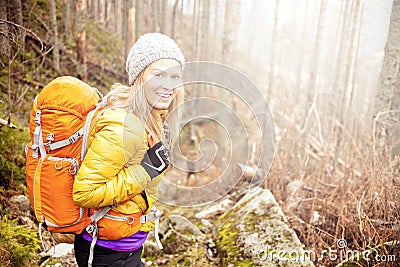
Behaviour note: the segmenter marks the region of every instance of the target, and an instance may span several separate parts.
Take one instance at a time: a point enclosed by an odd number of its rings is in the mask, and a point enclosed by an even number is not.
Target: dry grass
[[[287,127],[283,133],[281,141],[277,145],[277,150],[273,166],[270,173],[265,182],[265,186],[272,191],[286,213],[292,226],[307,249],[315,252],[319,258],[325,249],[339,250],[336,242],[341,239],[346,240],[348,246],[342,251],[349,250],[363,251],[393,240],[399,240],[400,178],[396,177],[392,168],[393,164],[387,157],[374,155],[371,144],[356,145],[350,137],[343,137],[338,148],[336,141],[333,145],[328,143],[315,145],[316,140],[299,134],[294,127]],[[335,260],[325,256],[315,263],[319,266],[334,266],[340,262],[340,256]],[[396,263],[388,263],[388,266],[396,266]],[[400,262],[399,254],[395,262]]]

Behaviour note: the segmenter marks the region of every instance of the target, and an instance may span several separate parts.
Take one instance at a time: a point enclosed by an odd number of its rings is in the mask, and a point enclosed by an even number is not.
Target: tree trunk
[[[171,37],[174,38],[175,38],[175,34],[176,24],[178,14],[176,13],[178,13],[179,5],[179,0],[175,0],[174,6],[173,9],[172,19],[171,32]]]
[[[56,10],[56,0],[51,0],[49,1],[50,7],[50,11],[51,27],[53,34],[53,64],[56,71],[59,72],[60,66],[60,57],[59,52],[58,35],[57,25]]]
[[[202,19],[201,41],[201,46],[200,44],[201,49],[200,56],[202,60],[207,60],[208,58],[208,53],[209,41],[208,36],[209,38],[210,18],[210,0],[203,0]]]
[[[167,24],[168,26],[167,20],[167,16],[168,0],[160,0],[161,2],[160,9],[158,15],[159,13],[158,21],[159,19],[160,31],[162,33],[167,34]]]
[[[351,91],[348,108],[347,114],[351,114],[351,120],[349,123],[353,128],[351,132],[355,139],[358,141],[360,131],[360,127],[356,127],[360,124],[360,113],[363,111],[354,107],[362,107],[365,94],[365,90],[361,90],[362,96],[355,98],[357,94],[357,83],[356,81],[357,77],[357,73],[359,61],[359,51],[360,41],[362,29],[362,24],[364,12],[364,4],[362,4],[359,17],[357,23],[354,45],[354,63],[351,70],[352,74]]]
[[[213,1],[214,5],[214,24],[213,31],[214,31],[212,36],[214,41],[215,41],[214,48],[212,54],[212,59],[215,61],[219,61],[220,53],[221,50],[218,49],[220,43],[218,38],[219,36],[218,32],[219,20],[219,1]]]
[[[327,71],[330,73],[328,78],[330,90],[329,90],[331,94],[336,94],[335,87],[337,72],[339,60],[336,60],[339,56],[337,52],[334,52],[340,50],[340,41],[336,42],[332,42],[329,47],[331,51],[334,51],[333,53],[334,57],[330,63],[330,67],[327,68]],[[329,114],[329,116],[324,116],[327,117],[322,119],[327,121],[326,131],[332,133],[335,131],[336,112],[337,106],[337,96],[329,98],[325,105],[325,106],[321,112],[324,114]],[[336,40],[340,40],[342,31],[342,26],[345,20],[346,0],[340,0],[340,7],[339,11],[334,35]]]
[[[92,12],[93,16],[92,14],[92,19],[96,22],[98,22],[98,0],[92,0],[91,2],[91,6],[88,7],[88,9]]]
[[[351,17],[354,0],[343,0],[346,2],[345,6],[345,10],[341,32],[339,42],[339,49],[336,66],[334,84],[334,90],[338,93],[339,97],[336,104],[337,105],[336,110],[336,118],[341,122],[343,122],[343,101],[345,101],[346,92],[346,85],[344,82],[344,67],[347,63],[347,55],[346,51],[347,51],[349,45],[348,41],[349,37],[349,30],[351,26]]]
[[[222,41],[222,62],[228,65],[232,63],[232,53],[234,47],[237,18],[236,13],[237,9],[237,0],[227,0],[225,6],[224,29]],[[218,152],[216,162],[219,167],[223,167],[226,166],[227,161],[230,151],[226,150],[229,146],[228,143],[233,140],[235,140],[234,135],[236,133],[229,133],[233,135],[232,136],[231,140],[229,140],[224,128],[220,126],[217,131],[218,139]],[[226,114],[226,110],[219,113],[220,120],[231,125],[235,125],[235,121],[229,120],[230,116]],[[219,97],[225,101],[229,101],[228,99],[231,97],[229,92],[225,89],[221,89],[220,91]],[[236,145],[232,143],[233,147]]]
[[[322,41],[322,37],[324,26],[325,17],[327,1],[326,0],[322,0],[320,8],[320,11],[318,21],[317,31],[314,48],[314,53],[312,61],[312,68],[311,72],[310,85],[308,88],[309,92],[309,96],[308,101],[312,101],[316,92],[318,77],[319,63],[321,48]]]
[[[116,2],[114,11],[115,15],[114,14],[115,22],[115,33],[120,37],[121,37],[121,33],[122,29],[121,28],[122,24],[121,21],[122,17],[121,12],[122,8],[121,7],[121,0],[116,0],[115,2],[115,4]],[[140,2],[140,0],[136,1],[139,2]]]
[[[70,10],[71,8],[70,4],[70,0],[63,0],[62,11],[63,20],[63,24],[64,40],[69,41],[71,37],[71,24],[70,22],[71,18],[71,14]]]
[[[126,25],[127,31],[125,49],[125,58],[127,58],[127,56],[131,48],[135,41],[135,39],[139,36],[136,36],[135,13],[135,8],[136,10],[135,4],[131,3],[132,4],[128,7],[127,22],[127,27]],[[138,1],[139,0],[135,1],[138,2]]]
[[[77,62],[78,60],[77,67],[77,77],[84,81],[88,81],[87,70],[87,66],[86,45],[87,47],[86,40],[86,29],[85,25],[86,21],[86,0],[76,0],[76,32],[77,54]]]
[[[228,0],[226,1],[225,10],[225,15],[224,32],[223,36],[222,55],[222,59],[225,63],[229,63],[231,59],[230,57],[233,49],[233,45],[235,40],[236,20],[235,12],[236,0]]]
[[[144,33],[144,27],[145,15],[143,11],[144,5],[143,6],[143,1],[139,0],[137,0],[135,4],[135,33],[136,39]]]
[[[350,81],[352,77],[350,74],[352,73],[351,69],[355,59],[355,57],[353,56],[355,48],[356,48],[354,44],[356,37],[357,31],[356,33],[359,17],[360,0],[355,0],[351,18],[349,38],[346,59],[346,63],[344,67],[345,71],[344,80],[344,92],[342,96],[340,103],[342,105],[340,109],[341,115],[339,118],[340,121],[343,125],[348,126],[347,121],[345,120],[349,119],[348,111],[350,104],[348,97],[351,93],[350,90],[352,90]]]
[[[192,26],[192,47],[191,45],[192,51],[191,49],[192,59],[195,61],[199,60],[198,38],[199,30],[198,13],[199,15],[199,1],[201,0],[194,0],[193,3],[193,7]]]
[[[155,32],[159,32],[160,30],[160,22],[159,18],[160,6],[160,1],[156,0],[153,0],[151,3],[152,12],[153,24],[154,30]]]
[[[268,79],[267,97],[269,99],[271,99],[271,95],[274,90],[274,85],[275,65],[275,61],[277,37],[278,19],[279,10],[280,0],[276,0],[275,3],[274,21],[273,26],[273,31],[271,39],[271,48],[270,61],[269,66],[270,64],[269,81]]]
[[[333,135],[336,139],[335,151],[335,159],[340,153],[340,149],[342,145],[343,133],[343,129],[341,125],[337,125],[337,121],[343,124],[344,105],[343,101],[346,101],[346,92],[347,86],[344,82],[344,70],[348,60],[346,51],[347,51],[349,44],[349,30],[351,26],[351,17],[352,11],[354,4],[354,0],[343,0],[345,3],[345,7],[340,35],[340,39],[338,41],[339,45],[337,57],[336,67],[334,71],[334,82],[333,86],[335,94],[337,94],[335,106],[332,117],[333,127],[334,130]]]
[[[115,0],[110,0],[112,1],[107,1],[107,13],[106,26],[110,31],[114,31],[115,33]]]
[[[143,10],[141,11],[144,15],[144,27],[142,30],[143,33],[152,31],[153,27],[152,25],[153,23],[151,15],[151,1],[143,1]]]
[[[128,15],[129,17],[129,9],[131,8],[132,2],[131,0],[124,0],[122,4],[122,8],[121,13],[122,17],[121,21],[122,25],[121,27],[122,31],[122,38],[126,40],[125,42],[127,42],[128,38],[127,37],[128,33],[128,29],[127,25],[129,20]],[[124,58],[127,58],[128,52],[127,45],[125,45]]]
[[[317,104],[312,102],[317,101],[316,94],[318,93],[317,90],[318,75],[320,55],[321,49],[322,39],[325,17],[327,1],[326,0],[322,0],[319,14],[318,18],[317,31],[314,46],[314,55],[312,56],[312,60],[311,73],[308,87],[307,88],[307,97],[305,100],[305,110],[304,114],[305,114],[303,123],[302,128],[303,126],[303,132],[305,135],[308,131],[307,125],[304,125],[308,119],[309,110],[312,106]]]
[[[25,26],[23,25],[23,21],[22,6],[21,0],[12,0],[11,3],[13,7],[14,13],[15,23],[21,26]],[[19,48],[20,46],[20,52],[25,58],[25,43],[26,31],[22,30],[18,32],[20,33],[19,34],[18,39],[20,39]],[[24,73],[25,68],[25,64],[22,64],[22,70]]]
[[[305,50],[306,37],[307,27],[308,29],[307,20],[308,16],[310,12],[309,13],[309,8],[310,2],[306,0],[305,6],[306,4],[305,11],[304,23],[302,27],[301,40],[304,40],[299,44],[300,46],[300,50],[297,65],[297,69],[296,74],[297,72],[294,88],[296,90],[295,103],[299,103],[299,99],[301,90],[302,78],[304,59],[306,51]]]
[[[105,0],[99,0],[98,4],[99,8],[99,21],[103,26],[105,23],[105,13],[106,7]]]
[[[396,155],[400,155],[400,133],[399,129],[400,115],[400,73],[399,69],[400,63],[400,0],[393,0],[392,11],[390,19],[390,23],[388,37],[385,49],[385,54],[376,96],[374,107],[374,112],[376,123],[379,123],[381,129],[380,136],[375,136],[376,144],[376,148],[379,153],[390,153],[392,160]]]
[[[13,0],[11,1],[12,5],[12,9],[14,10],[13,15],[14,13],[14,20],[16,24],[23,26],[22,6],[21,1],[21,0]]]
[[[9,30],[8,24],[6,22],[8,19],[8,13],[7,9],[8,5],[4,4],[0,4],[0,21],[0,32],[0,42],[0,54],[5,56],[7,59],[10,55],[10,43],[8,38]]]

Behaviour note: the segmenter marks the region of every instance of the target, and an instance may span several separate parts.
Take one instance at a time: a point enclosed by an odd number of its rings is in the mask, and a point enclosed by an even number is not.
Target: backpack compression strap
[[[34,133],[34,140],[32,147],[31,147],[33,151],[32,153],[33,158],[37,159],[38,157],[39,151],[40,153],[42,161],[43,160],[47,154],[46,150],[44,146],[42,134],[41,117],[41,111],[40,109],[36,111],[35,119],[34,121],[36,125],[36,127]]]

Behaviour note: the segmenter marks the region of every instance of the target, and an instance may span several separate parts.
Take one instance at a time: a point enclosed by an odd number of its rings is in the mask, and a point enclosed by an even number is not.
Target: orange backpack
[[[40,225],[39,230],[43,227],[51,232],[72,233],[81,233],[91,222],[87,209],[78,207],[74,202],[72,196],[72,190],[74,179],[86,152],[87,137],[92,119],[97,110],[101,107],[100,101],[101,97],[97,89],[92,87],[76,78],[66,76],[54,79],[40,92],[34,101],[30,118],[30,124],[31,141],[26,147],[26,181],[30,197],[31,206]]]

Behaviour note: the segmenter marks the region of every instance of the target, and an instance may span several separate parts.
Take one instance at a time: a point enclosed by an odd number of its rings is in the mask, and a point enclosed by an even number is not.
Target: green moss
[[[183,254],[175,255],[174,258],[170,261],[168,262],[167,266],[170,267],[176,267],[193,266],[210,267],[214,267],[215,263],[209,261],[205,255],[207,253],[203,247],[202,246],[194,245],[195,246],[190,246],[187,251],[186,250]]]
[[[227,223],[221,227],[218,231],[217,240],[217,245],[222,261],[222,266],[227,266],[228,263],[231,263],[235,265],[240,262],[239,258],[240,254],[236,244],[237,240],[238,229],[231,223]]]
[[[7,127],[0,127],[0,174],[1,180],[0,185],[7,189],[20,187],[18,186],[25,181],[25,145],[29,142],[30,138],[29,132],[27,128],[14,129]]]
[[[28,266],[37,261],[37,259],[34,252],[38,250],[38,246],[39,242],[36,235],[36,230],[25,227],[27,226],[17,224],[17,220],[9,220],[7,216],[2,216],[0,223],[0,248],[2,256],[7,255],[6,257],[0,257],[0,266],[6,266],[4,267],[13,266],[17,267],[20,266]]]
[[[172,234],[168,235],[165,241],[168,245],[169,244],[175,241],[177,237],[176,233],[170,233]]]

